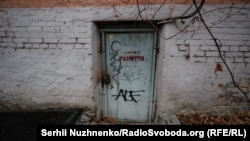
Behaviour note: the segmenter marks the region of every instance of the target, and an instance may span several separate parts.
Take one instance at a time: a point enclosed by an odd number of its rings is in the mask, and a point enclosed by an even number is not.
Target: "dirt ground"
[[[35,141],[36,139],[36,132],[37,134],[36,127],[38,125],[52,125],[61,124],[65,125],[70,124],[74,124],[76,119],[78,115],[78,113],[81,113],[81,109],[70,109],[66,110],[62,110],[58,111],[59,110],[46,111],[42,111],[22,112],[0,112],[0,141],[19,141],[17,140],[24,141]]]
[[[240,111],[236,112],[233,112],[225,114],[220,114],[202,113],[196,113],[182,114],[178,114],[176,115],[182,125],[250,125],[250,111]]]
[[[49,111],[27,112],[0,112],[0,140],[3,141],[16,140],[35,141],[36,137],[36,125],[40,124],[74,124],[80,115],[84,111],[77,109],[66,111]],[[205,113],[175,114],[181,123],[181,125],[250,125],[250,111],[237,111],[239,112],[224,114],[217,114]],[[107,124],[107,123],[116,125],[117,121],[110,118],[104,118],[102,122],[95,122],[95,124]]]

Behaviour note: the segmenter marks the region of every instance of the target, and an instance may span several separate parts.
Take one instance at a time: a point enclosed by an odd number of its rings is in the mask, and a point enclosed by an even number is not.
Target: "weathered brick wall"
[[[96,66],[94,61],[98,56],[98,41],[96,27],[93,21],[103,21],[138,20],[138,7],[134,5],[128,6],[106,6],[94,7],[90,6],[82,7],[60,8],[4,8],[0,9],[0,97],[0,109],[35,109],[42,108],[73,107],[84,107],[82,106],[94,107],[93,91],[96,87],[95,72]],[[172,36],[177,33],[191,21],[186,19],[184,24],[179,22],[165,24],[161,30],[160,43],[160,51],[158,60],[157,75],[157,86],[158,110],[162,112],[168,110],[179,110],[198,107],[231,106],[244,105],[244,97],[237,98],[230,96],[231,94],[242,95],[232,86],[230,77],[217,52],[213,41],[198,18],[195,18],[188,28],[176,36]],[[212,31],[222,44],[221,51],[233,72],[237,82],[245,91],[249,92],[250,87],[249,66],[249,44],[250,35],[249,28],[249,4],[242,8],[237,8],[243,5],[234,5],[236,8],[230,9],[231,5],[206,5],[202,11],[204,17]],[[177,16],[183,13],[189,5],[169,5],[165,5],[157,12],[160,5],[148,6],[141,6],[140,9],[147,8],[142,13],[143,19],[163,19],[172,16]],[[222,71],[215,71],[218,62],[223,66]],[[233,15],[227,18],[225,18],[229,15]]]
[[[226,67],[223,63],[213,40],[198,17],[196,17],[192,20],[186,20],[184,25],[180,21],[171,26],[166,25],[164,29],[165,40],[165,51],[162,58],[163,60],[163,73],[162,84],[165,84],[165,88],[162,91],[161,99],[165,99],[161,105],[163,111],[170,109],[174,111],[178,111],[188,109],[195,109],[211,107],[238,106],[246,105],[246,99],[242,93],[233,86],[231,77]],[[230,7],[230,5],[211,6],[207,6],[202,10],[202,14],[206,22],[219,44],[221,52],[234,76],[236,82],[249,96],[250,86],[250,64],[249,60],[250,44],[250,34],[249,5],[237,5],[234,7]],[[184,28],[184,31],[172,38],[170,37],[176,34]],[[165,104],[166,100],[170,104]],[[188,28],[185,27],[189,24]]]
[[[117,7],[118,13],[113,8],[107,7],[62,8],[33,8],[27,9],[17,8],[0,10],[0,79],[0,108],[5,109],[27,109],[67,107],[80,107],[87,106],[93,108],[95,104],[93,98],[93,90],[96,86],[93,74],[93,67],[96,67],[92,60],[97,58],[97,52],[93,52],[93,48],[98,48],[92,45],[100,41],[91,35],[95,34],[99,35],[93,31],[94,21],[101,20],[124,20],[135,19],[138,17],[137,6],[131,6],[127,7]],[[153,7],[148,7],[149,16],[154,16],[154,11],[158,6]],[[159,13],[159,18],[162,18],[165,7]]]
[[[87,20],[80,21],[72,20],[74,18],[67,12],[80,14],[79,10],[47,9],[3,9],[0,14],[1,19],[0,28],[0,63],[1,72],[0,91],[0,106],[5,109],[29,109],[61,107],[81,107],[86,105],[92,107],[93,107],[93,99],[91,87],[91,54],[91,22]]]

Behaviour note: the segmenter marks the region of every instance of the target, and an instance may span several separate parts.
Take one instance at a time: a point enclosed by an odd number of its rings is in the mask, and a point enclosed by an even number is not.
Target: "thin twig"
[[[118,16],[121,15],[122,15],[115,7],[115,5],[112,6],[115,12],[116,17],[120,17]],[[119,14],[119,15],[118,15],[118,14]]]
[[[153,20],[155,16],[164,5],[166,2],[166,0],[164,0],[164,1],[154,13],[152,18]]]
[[[222,55],[221,50],[220,52],[220,47],[223,45],[219,45],[219,42],[218,44],[217,40],[209,28],[204,20],[202,15],[198,9],[198,7],[196,3],[196,1],[194,1],[194,4],[196,8],[198,13],[201,20],[201,21],[209,33],[213,40],[216,46],[219,53],[219,55],[226,67],[231,77],[233,83],[236,88],[244,95],[247,100],[247,102],[250,102],[250,100],[247,95],[247,93],[242,90],[239,86],[239,85],[236,84],[235,79],[232,72],[229,67],[227,63]]]
[[[190,23],[188,23],[187,25],[185,25],[185,27],[182,28],[182,29],[178,28],[179,30],[177,33],[167,38],[166,37],[164,37],[165,40],[168,40],[173,38],[181,33],[184,32],[184,30],[186,30],[192,24],[192,22],[194,19],[192,19]],[[175,21],[176,22],[176,21]],[[177,23],[176,24],[177,24]]]
[[[137,4],[137,8],[139,13],[138,14],[142,21],[143,20],[144,20],[141,14],[142,10],[141,12],[139,5],[139,1],[137,0],[136,0]]]

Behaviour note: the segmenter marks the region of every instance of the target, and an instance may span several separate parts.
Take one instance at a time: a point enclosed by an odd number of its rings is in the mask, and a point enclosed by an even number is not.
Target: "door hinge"
[[[107,74],[103,76],[102,79],[102,83],[106,84],[110,84],[111,82],[110,76]]]
[[[156,54],[159,54],[160,48],[158,47],[153,49],[157,50],[156,51]]]

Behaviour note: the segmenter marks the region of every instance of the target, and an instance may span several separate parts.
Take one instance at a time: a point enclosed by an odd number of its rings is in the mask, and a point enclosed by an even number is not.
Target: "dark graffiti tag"
[[[117,94],[119,95],[111,95],[117,98],[114,99],[116,100],[121,97],[125,100],[123,101],[133,101],[137,103],[138,102],[135,98],[135,96],[140,96],[140,94],[133,94],[136,93],[141,92],[145,92],[145,90],[133,91],[131,91],[120,89],[119,93]]]
[[[123,68],[120,60],[118,59],[120,58],[117,58],[119,51],[119,49],[115,49],[115,46],[113,45],[117,44],[121,45],[122,44],[118,41],[114,41],[113,43],[112,41],[111,48],[111,54],[110,52],[111,58],[110,57],[111,62],[110,65],[113,69],[113,73],[114,72],[112,76],[112,77],[116,84],[118,89],[119,89],[120,81],[119,83],[118,77],[121,72],[122,67]]]

